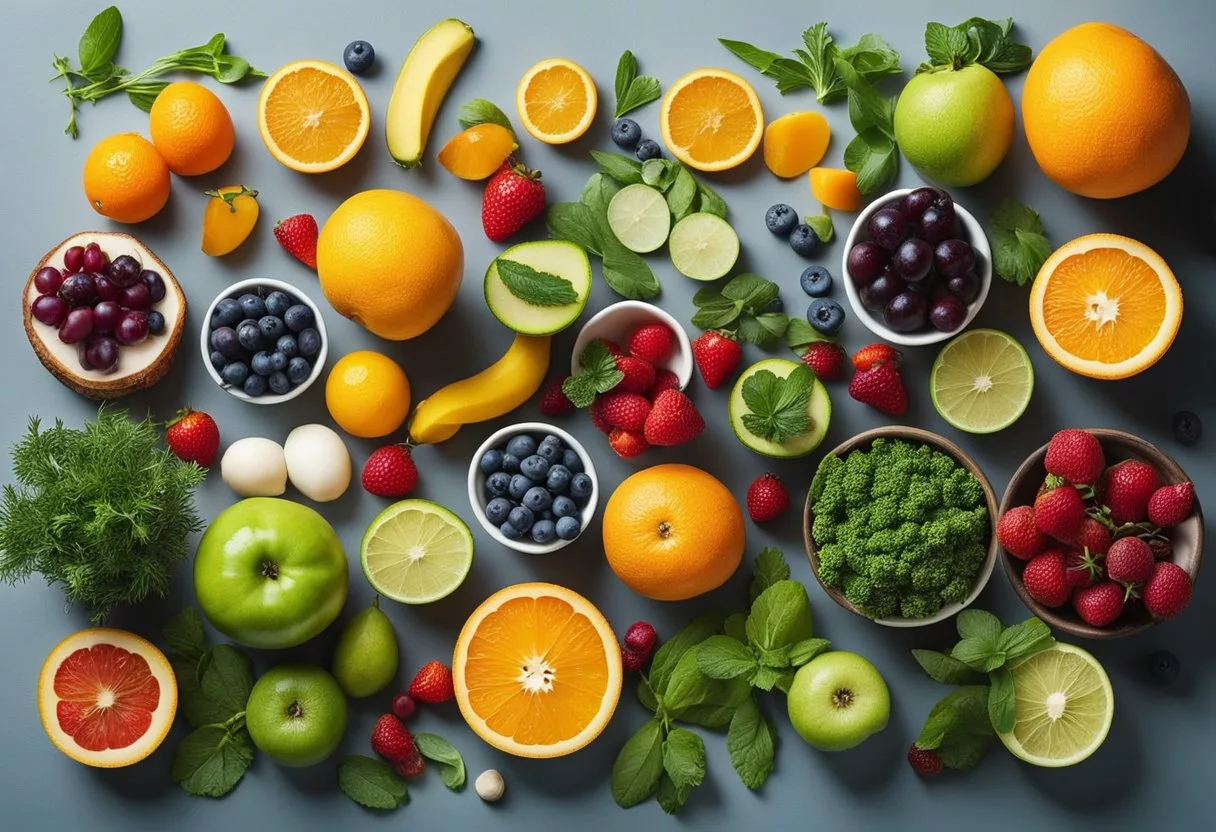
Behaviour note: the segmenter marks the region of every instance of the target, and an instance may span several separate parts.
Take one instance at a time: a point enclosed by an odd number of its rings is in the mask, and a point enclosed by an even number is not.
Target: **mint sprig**
[[[750,412],[743,416],[743,425],[752,434],[767,441],[779,444],[808,431],[811,425],[808,411],[811,391],[815,382],[814,372],[808,367],[800,364],[783,379],[767,369],[750,375],[743,383],[742,394],[744,401]]]
[[[339,788],[355,802],[367,808],[385,810],[395,810],[409,801],[407,783],[394,772],[388,764],[383,761],[363,755],[349,755],[341,759],[338,768]]]
[[[692,319],[693,325],[705,330],[716,330],[728,332],[744,340],[762,347],[769,347],[781,340],[789,326],[790,320],[785,313],[764,311],[779,294],[779,286],[755,274],[745,273],[733,278],[720,288],[706,287],[694,294],[693,303],[698,308]]]
[[[898,171],[899,156],[894,127],[895,96],[885,96],[878,92],[870,81],[845,60],[836,59],[837,70],[848,91],[850,121],[857,134],[844,150],[845,167],[856,174],[858,190],[865,195],[884,189],[895,177]]]
[[[413,735],[416,748],[421,755],[438,766],[441,779],[445,786],[454,791],[462,790],[466,782],[466,768],[462,757],[455,747],[445,739],[432,733],[419,732]]]
[[[614,116],[619,118],[661,97],[661,85],[657,78],[650,76],[638,76],[637,71],[637,60],[631,51],[626,50],[619,59],[615,79],[615,90],[616,104]]]
[[[597,394],[609,392],[624,378],[623,372],[617,369],[614,357],[603,342],[595,341],[587,346],[580,357],[580,371],[563,382],[562,389],[569,400],[577,407],[589,407],[594,401]]]
[[[1005,198],[994,210],[989,228],[989,236],[992,243],[994,271],[1003,279],[1019,286],[1024,286],[1033,281],[1052,252],[1052,247],[1047,237],[1039,214],[1032,209],[1010,198]]]
[[[916,73],[955,70],[978,63],[996,73],[1015,73],[1026,69],[1032,61],[1031,48],[1012,39],[1013,19],[991,20],[973,17],[953,27],[937,22],[927,23],[925,34],[925,45],[930,61],[919,66]]]
[[[523,302],[532,306],[551,307],[564,306],[575,303],[579,298],[570,281],[554,274],[540,271],[526,264],[500,257],[495,260],[499,278],[510,293]]]

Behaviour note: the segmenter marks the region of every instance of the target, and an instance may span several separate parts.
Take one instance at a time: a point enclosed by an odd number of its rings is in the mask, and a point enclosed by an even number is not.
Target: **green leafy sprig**
[[[844,150],[844,165],[857,176],[857,188],[865,195],[885,189],[898,173],[899,156],[894,127],[895,96],[885,96],[878,92],[870,81],[845,60],[836,59],[837,70],[848,91],[848,105],[850,121],[857,134]]]
[[[589,407],[594,401],[597,395],[609,392],[624,378],[624,373],[616,367],[615,358],[602,341],[593,341],[584,350],[580,358],[580,371],[564,380],[562,388],[568,399],[577,407]]]
[[[339,762],[338,771],[339,788],[353,801],[367,808],[392,811],[409,802],[408,784],[385,761],[364,755],[348,755]],[[466,769],[462,756],[446,739],[430,733],[415,733],[413,737],[417,751],[426,759],[436,764],[442,781],[452,791],[461,791],[466,783]]]
[[[661,97],[661,85],[657,78],[650,76],[639,76],[637,60],[631,51],[626,50],[619,59],[615,79],[615,92],[616,104],[614,117],[618,119],[635,110]]]
[[[705,330],[716,330],[726,332],[740,339],[765,348],[773,346],[784,337],[790,324],[790,318],[783,312],[770,311],[770,305],[779,295],[779,285],[755,274],[745,273],[733,278],[721,287],[706,287],[694,294],[693,303],[698,308],[692,319],[693,325]]]
[[[780,444],[791,438],[807,432],[812,427],[808,410],[811,392],[815,383],[815,374],[807,365],[800,364],[783,378],[768,370],[762,370],[751,375],[743,382],[742,395],[749,412],[743,416],[743,426],[752,434],[766,441]]]
[[[505,128],[515,135],[514,129],[509,119],[499,107],[489,100],[480,98],[475,98],[461,106],[457,116],[459,124],[465,129],[486,123],[496,124]]]
[[[925,34],[925,46],[930,60],[918,66],[917,73],[956,70],[972,65],[981,65],[996,73],[1015,73],[1026,69],[1033,59],[1030,47],[1012,40],[1013,19],[991,20],[973,17],[953,27],[937,22],[927,23]]]
[[[524,263],[500,257],[495,260],[497,274],[504,285],[513,296],[528,305],[546,307],[565,306],[578,301],[578,295],[568,279],[546,272],[540,271]]]
[[[1003,279],[1019,286],[1024,286],[1032,282],[1052,252],[1052,247],[1046,235],[1039,213],[1009,197],[1001,202],[993,213],[989,229],[989,236],[992,243],[994,271]]]

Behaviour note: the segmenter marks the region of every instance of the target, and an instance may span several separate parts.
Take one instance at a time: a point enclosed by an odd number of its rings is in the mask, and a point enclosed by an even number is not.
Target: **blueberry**
[[[507,522],[519,529],[528,529],[534,524],[534,516],[532,511],[526,507],[521,505],[511,509]]]
[[[521,473],[530,479],[535,482],[543,482],[547,477],[550,465],[548,460],[536,453],[521,460],[520,467]]]
[[[277,339],[275,346],[275,351],[282,352],[289,358],[295,357],[298,353],[298,342],[295,336],[290,334],[285,334]]]
[[[515,474],[520,472],[520,458],[508,452],[504,454],[502,461],[502,470],[510,474]]]
[[[302,383],[308,379],[312,372],[312,367],[306,359],[298,357],[293,357],[288,361],[286,372],[288,378],[292,383],[297,385]]]
[[[792,249],[801,256],[806,257],[813,256],[818,250],[820,246],[820,240],[811,227],[805,224],[797,224],[790,233],[789,242]]]
[[[255,352],[263,349],[265,345],[265,341],[260,328],[256,323],[243,323],[237,328],[236,332],[240,346],[249,351]]]
[[[557,538],[555,524],[550,520],[538,520],[531,528],[531,537],[533,541],[539,544],[546,544],[551,542]]]
[[[797,213],[793,207],[787,204],[781,203],[774,205],[767,209],[765,217],[766,226],[771,233],[779,237],[788,238],[799,223],[799,219]]]
[[[662,152],[658,143],[650,139],[644,139],[638,143],[634,154],[639,161],[662,158]]]
[[[804,292],[811,297],[825,297],[831,292],[833,285],[833,279],[829,272],[822,266],[810,266],[805,269],[800,278],[800,284]]]
[[[363,40],[356,40],[347,45],[343,54],[343,61],[347,70],[356,75],[362,75],[368,72],[374,64],[375,52],[371,44]]]
[[[297,332],[297,338],[299,354],[306,358],[312,358],[319,353],[322,345],[320,333],[316,329],[310,328]]]
[[[273,393],[280,395],[286,394],[291,390],[292,386],[290,381],[284,372],[280,371],[276,371],[269,376],[268,381],[268,385]]]
[[[283,320],[287,328],[294,333],[302,333],[315,325],[315,315],[307,305],[297,304],[288,308],[283,315]]]
[[[557,464],[550,467],[546,479],[546,488],[551,492],[555,494],[565,492],[568,488],[572,479],[572,473],[568,468],[561,464]]]
[[[210,354],[209,359],[211,364],[217,371],[221,371],[228,362],[228,358],[223,353],[213,350]]]
[[[499,526],[506,521],[512,507],[510,501],[505,498],[500,496],[489,501],[485,507],[485,514],[490,523]]]
[[[1199,441],[1202,431],[1202,424],[1199,418],[1195,413],[1188,411],[1180,411],[1174,414],[1172,423],[1174,436],[1177,441],[1184,445],[1194,445]]]
[[[519,540],[522,536],[521,532],[509,522],[505,522],[499,526],[499,530],[502,535],[508,539],[513,540]]]
[[[546,437],[540,444],[535,453],[542,457],[551,464],[559,462],[563,456],[564,446],[560,440],[555,437]]]
[[[1152,681],[1163,686],[1168,685],[1175,681],[1179,674],[1180,668],[1177,658],[1170,652],[1166,650],[1159,650],[1150,655],[1148,662],[1148,669]]]
[[[537,518],[539,520],[555,521],[556,518],[551,510],[545,510],[540,512]]]
[[[563,540],[573,540],[578,537],[581,527],[578,518],[571,516],[562,516],[556,521],[555,528],[556,536]]]
[[[548,510],[552,503],[552,496],[548,490],[539,486],[532,486],[525,494],[522,500],[523,505],[534,512],[542,512]]]
[[[642,135],[640,127],[635,120],[627,118],[620,118],[614,124],[611,131],[612,141],[619,147],[625,150],[633,150],[641,140]]]
[[[222,327],[213,331],[210,336],[210,343],[213,350],[217,351],[227,358],[237,358],[241,352],[242,344],[236,331],[229,327]]]
[[[246,378],[242,388],[246,395],[252,397],[258,397],[267,393],[268,385],[265,377],[256,373],[250,375]]]
[[[261,297],[251,293],[246,293],[237,298],[245,318],[257,320],[267,314],[265,303]]]
[[[266,315],[259,319],[258,325],[265,339],[266,343],[274,343],[281,337],[287,334],[287,329],[281,318],[271,315]]]
[[[572,499],[564,495],[559,495],[553,499],[551,512],[558,518],[578,515],[578,508]]]
[[[241,305],[237,300],[230,298],[223,298],[217,304],[211,319],[211,328],[226,327],[233,327],[243,319],[244,315]]]
[[[262,376],[268,376],[277,371],[272,365],[271,353],[264,351],[259,351],[253,355],[250,364],[251,368],[255,374]]]
[[[502,452],[496,449],[490,449],[485,452],[479,461],[479,468],[484,474],[488,475],[497,471],[501,470],[503,456]]]
[[[158,311],[150,311],[148,314],[148,329],[151,334],[159,334],[163,332],[166,325],[166,321],[163,314]]]
[[[281,291],[276,290],[269,293],[264,300],[265,307],[268,315],[280,318],[284,315],[287,309],[295,303],[290,296]]]
[[[584,470],[582,460],[578,453],[572,449],[567,449],[563,452],[561,464],[573,473],[578,473]]]
[[[235,361],[227,364],[220,372],[221,377],[225,384],[237,387],[241,386],[249,375],[250,371],[249,367],[245,362],[239,361]]]
[[[515,474],[511,476],[507,494],[515,501],[521,501],[526,493],[533,487],[534,483],[528,478],[522,474]]]
[[[807,312],[807,318],[812,327],[822,334],[831,335],[837,332],[843,323],[845,315],[844,311],[839,303],[831,299],[817,298],[810,305]]]
[[[501,471],[497,471],[488,476],[485,483],[487,491],[494,497],[501,497],[508,494],[508,490],[511,478],[511,476],[505,472]]]
[[[532,436],[525,434],[521,434],[512,438],[506,445],[505,452],[522,460],[536,453],[537,449],[537,443]]]
[[[569,489],[571,496],[578,500],[584,500],[591,495],[593,488],[592,479],[585,473],[578,473],[572,477]]]

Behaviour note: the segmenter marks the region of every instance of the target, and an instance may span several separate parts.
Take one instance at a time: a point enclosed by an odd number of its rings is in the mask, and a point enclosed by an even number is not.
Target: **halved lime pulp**
[[[1020,417],[1028,405],[1033,391],[1034,379],[1033,367],[1025,350],[1011,335],[993,329],[976,329],[964,333],[945,345],[935,359],[930,378],[930,392],[935,409],[949,424],[963,431],[979,434],[993,433],[1008,427]]]
[[[667,240],[671,225],[671,214],[663,194],[656,189],[644,184],[632,184],[618,191],[610,201],[607,211],[608,224],[616,237],[624,246],[634,252],[645,253],[656,250]]]
[[[1013,731],[998,735],[1010,752],[1023,761],[1042,767],[1063,767],[1078,763],[1089,757],[1105,740],[1113,719],[1114,697],[1109,677],[1097,659],[1085,650],[1069,644],[1060,643],[1032,656],[1012,669],[1015,698],[1015,726]]]
[[[472,565],[473,539],[468,527],[458,516],[442,506],[426,500],[413,499],[397,502],[383,510],[368,527],[361,544],[361,562],[368,581],[379,594],[402,603],[421,604],[433,602],[450,594],[463,582]]]
[[[737,260],[740,246],[739,239],[733,228],[723,219],[713,214],[699,212],[691,214],[679,221],[671,231],[669,241],[669,252],[674,267],[682,274],[693,279],[704,281],[716,280],[728,274]]]

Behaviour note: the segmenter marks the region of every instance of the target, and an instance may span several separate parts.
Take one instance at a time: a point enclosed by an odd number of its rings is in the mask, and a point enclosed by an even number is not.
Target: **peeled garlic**
[[[481,773],[475,780],[475,790],[477,794],[483,801],[490,802],[498,801],[503,796],[505,789],[505,783],[502,776],[497,770],[490,769]]]
[[[282,495],[286,489],[287,471],[284,448],[270,439],[251,437],[233,442],[225,451],[220,463],[222,479],[241,497],[272,497]]]
[[[284,444],[287,474],[293,486],[308,498],[317,502],[326,502],[338,499],[348,488],[352,475],[352,465],[349,453],[342,439],[335,431],[321,424],[307,424],[296,428],[289,434]]]

